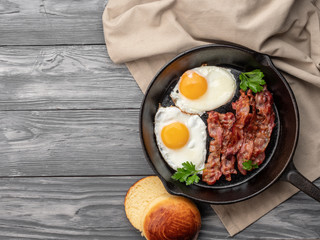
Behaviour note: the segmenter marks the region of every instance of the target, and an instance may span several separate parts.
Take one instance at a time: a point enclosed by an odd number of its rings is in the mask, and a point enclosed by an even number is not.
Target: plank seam
[[[103,43],[91,43],[75,44],[62,44],[56,43],[58,44],[45,44],[41,45],[39,44],[35,44],[17,45],[13,45],[3,44],[5,45],[0,44],[0,47],[47,47],[64,46],[103,46],[107,44]]]
[[[0,176],[0,179],[18,179],[29,178],[98,178],[123,177],[138,177],[151,176],[155,176],[155,174],[140,174],[138,175],[53,175],[43,176],[39,175],[27,176]]]

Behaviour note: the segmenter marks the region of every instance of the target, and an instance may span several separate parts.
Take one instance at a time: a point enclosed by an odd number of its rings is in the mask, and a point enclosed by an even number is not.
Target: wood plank
[[[50,47],[0,47],[0,110],[65,109],[94,109],[117,108],[139,108],[143,97],[143,94],[127,69],[124,65],[118,65],[113,63],[108,56],[107,51],[105,46],[54,46]]]
[[[138,231],[133,228],[126,217],[123,204],[125,195],[130,186],[142,176],[124,177],[85,178],[81,177],[65,178],[18,178],[0,179],[0,194],[1,198],[0,211],[0,239],[75,239],[79,240],[86,239],[116,239],[120,240],[135,239],[143,239]],[[255,223],[234,237],[234,239],[318,239],[320,235],[319,221],[320,209],[320,204],[302,193],[299,193],[267,214]],[[199,240],[224,239],[228,238],[228,234],[222,224],[209,205],[197,203],[202,217],[202,227],[200,233]],[[320,180],[316,182],[320,187]]]
[[[104,39],[102,25],[102,14],[106,4],[107,0],[96,0],[92,1],[80,0],[75,1],[71,0],[61,1],[48,0],[32,1],[5,0],[0,2],[0,45],[41,45],[74,44],[104,44]]]
[[[145,175],[152,174],[153,172],[145,159],[140,143],[138,126],[139,110],[77,110],[55,111],[0,111],[0,151],[1,161],[0,176],[49,176],[92,175]]]

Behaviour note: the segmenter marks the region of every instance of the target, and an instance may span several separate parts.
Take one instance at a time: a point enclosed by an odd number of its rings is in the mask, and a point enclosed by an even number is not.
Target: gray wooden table
[[[113,64],[108,55],[104,43],[101,16],[107,1],[37,0],[28,1],[18,0],[0,0],[0,162],[0,239],[142,239],[140,235],[130,224],[126,218],[123,205],[124,197],[129,187],[140,178],[154,174],[144,158],[139,139],[138,128],[138,114],[143,95],[125,66]],[[320,238],[320,204],[302,193],[298,193],[237,235],[232,239],[315,239]],[[198,204],[202,217],[202,228],[199,239],[221,239],[230,238],[222,224],[208,204]],[[320,187],[320,179],[316,184]]]

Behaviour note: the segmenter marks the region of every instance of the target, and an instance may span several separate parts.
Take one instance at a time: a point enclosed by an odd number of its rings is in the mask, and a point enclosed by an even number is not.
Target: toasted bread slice
[[[162,195],[166,195],[171,196],[166,190],[163,185],[160,179],[156,176],[148,176],[138,181],[133,185],[131,186],[126,195],[124,204],[125,206],[125,210],[127,217],[132,225],[137,229],[142,232],[142,220],[145,210],[150,204],[155,199]]]

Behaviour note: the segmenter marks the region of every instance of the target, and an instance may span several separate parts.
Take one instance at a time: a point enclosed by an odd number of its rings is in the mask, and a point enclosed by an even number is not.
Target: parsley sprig
[[[266,84],[267,83],[263,80],[264,74],[258,69],[256,69],[250,72],[244,72],[239,75],[239,79],[241,80],[240,84],[240,88],[245,91],[249,88],[255,93],[260,92],[263,90],[263,86],[261,86]]]
[[[196,170],[195,165],[191,162],[187,162],[189,161],[182,163],[183,168],[178,168],[176,172],[171,176],[172,179],[177,180],[181,182],[186,182],[186,185],[190,185],[194,183],[198,183],[200,179],[197,173],[201,172],[204,169],[198,170]]]
[[[258,164],[253,164],[252,160],[245,160],[242,164],[244,170],[251,171],[253,169],[254,169],[258,168]]]

